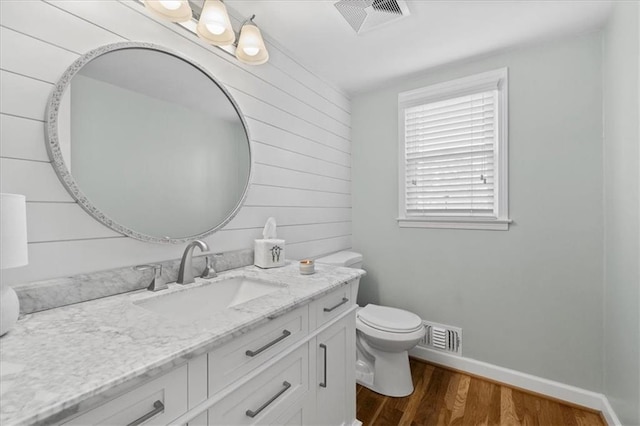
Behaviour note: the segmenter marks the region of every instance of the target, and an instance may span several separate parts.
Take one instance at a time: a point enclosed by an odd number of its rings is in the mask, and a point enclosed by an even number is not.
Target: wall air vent
[[[389,23],[394,22],[411,14],[405,0],[341,0],[334,4],[335,6],[352,28],[359,34]]]
[[[420,341],[418,345],[424,347],[432,349],[451,353],[457,355],[462,355],[462,329],[455,327],[424,321],[425,329],[425,337]]]

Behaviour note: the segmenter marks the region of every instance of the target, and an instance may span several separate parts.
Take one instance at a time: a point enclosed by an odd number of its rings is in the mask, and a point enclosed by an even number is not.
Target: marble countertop
[[[0,339],[0,425],[44,424],[58,421],[78,411],[82,411],[142,382],[206,352],[274,318],[323,295],[332,290],[364,274],[363,270],[322,265],[316,264],[316,273],[312,275],[300,275],[296,261],[284,267],[264,270],[253,266],[249,266],[220,273],[216,279],[198,281],[188,286],[170,285],[170,289],[154,293],[143,290],[104,298],[27,315],[19,320],[14,329]],[[211,315],[205,319],[170,319],[152,312],[134,303],[150,297],[161,297],[172,292],[187,291],[192,287],[212,284],[222,279],[243,276],[278,284],[282,287],[269,294]]]

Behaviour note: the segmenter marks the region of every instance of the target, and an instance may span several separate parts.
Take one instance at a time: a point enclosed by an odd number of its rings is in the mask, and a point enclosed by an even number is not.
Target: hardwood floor
[[[383,426],[408,425],[412,426],[469,425],[526,425],[549,426],[602,426],[607,424],[599,413],[523,391],[413,359],[410,362],[415,389],[412,395],[402,398],[390,398],[375,393],[361,386],[357,385],[357,418],[366,426]]]

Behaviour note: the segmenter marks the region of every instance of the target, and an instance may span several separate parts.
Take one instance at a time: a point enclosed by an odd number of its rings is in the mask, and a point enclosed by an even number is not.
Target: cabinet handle
[[[145,414],[127,425],[128,426],[137,426],[145,422],[155,416],[163,412],[165,408],[164,404],[160,400],[156,400],[153,405],[154,409],[146,414]]]
[[[344,297],[343,297],[341,302],[330,308],[323,308],[324,312],[330,312],[336,309],[340,306],[348,302],[349,300],[348,298]]]
[[[246,351],[245,354],[250,357],[253,357],[259,354],[282,340],[291,335],[291,332],[285,329],[284,331],[283,329],[282,335],[270,342],[255,351],[249,350]]]
[[[324,350],[324,355],[323,368],[324,374],[323,381],[318,385],[321,387],[326,388],[327,386],[327,346],[324,344],[320,344],[319,347]]]
[[[256,416],[274,401],[291,387],[290,383],[286,381],[284,381],[282,385],[283,385],[283,389],[279,391],[255,411],[249,410],[246,411],[246,416],[253,418]]]

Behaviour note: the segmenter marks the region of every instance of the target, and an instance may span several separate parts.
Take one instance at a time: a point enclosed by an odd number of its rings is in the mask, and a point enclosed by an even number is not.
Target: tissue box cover
[[[258,239],[254,241],[254,265],[263,268],[270,268],[284,266],[285,264],[285,241],[281,239]]]

